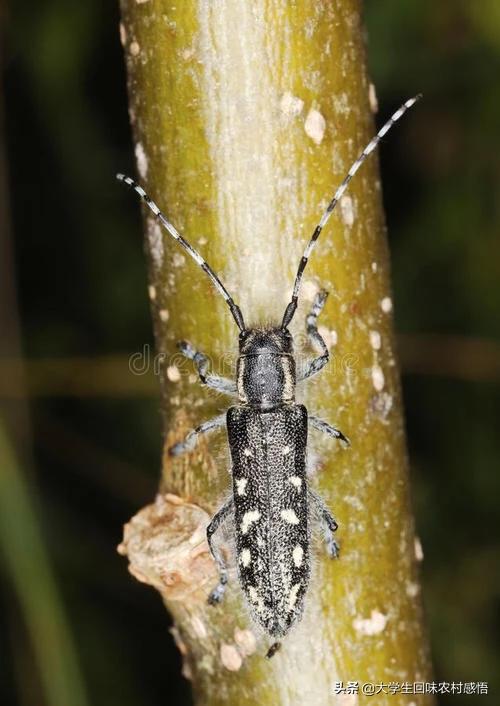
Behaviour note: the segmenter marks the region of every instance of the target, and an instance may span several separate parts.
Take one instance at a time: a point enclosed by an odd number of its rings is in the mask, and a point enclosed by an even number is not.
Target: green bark
[[[234,579],[225,608],[209,609],[204,602],[216,575],[203,542],[203,525],[221,502],[229,485],[227,454],[222,437],[204,441],[186,458],[164,458],[161,491],[171,493],[140,513],[128,527],[122,551],[130,556],[132,573],[159,589],[176,621],[176,638],[185,656],[186,674],[192,678],[196,704],[374,704],[373,697],[334,696],[334,681],[411,682],[429,679],[430,670],[422,620],[397,362],[394,353],[388,259],[377,159],[371,156],[324,231],[306,272],[299,309],[292,325],[301,358],[312,353],[305,343],[304,317],[319,287],[331,292],[320,321],[332,352],[332,363],[297,394],[310,408],[343,430],[353,441],[350,451],[311,435],[311,445],[320,467],[310,482],[322,493],[340,523],[341,559],[330,562],[319,543],[305,617],[272,661],[264,661],[265,642],[262,638],[252,656],[254,628],[249,623]],[[140,181],[184,236],[203,253],[242,309],[247,323],[281,321],[302,251],[330,196],[375,130],[372,114],[374,92],[367,75],[359,3],[352,0],[293,3],[277,0],[265,2],[122,0],[121,35],[127,61],[131,117]],[[186,338],[211,357],[214,371],[226,370],[237,354],[237,329],[225,305],[203,273],[145,212],[145,227],[150,267],[150,294],[158,352],[164,356],[161,379],[166,449],[199,422],[217,414],[227,403],[196,383],[192,367],[175,355],[175,342]],[[432,704],[432,696],[376,695],[376,705]]]

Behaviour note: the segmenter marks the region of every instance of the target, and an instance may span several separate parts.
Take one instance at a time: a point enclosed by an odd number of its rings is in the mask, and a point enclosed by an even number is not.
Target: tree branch
[[[369,696],[333,696],[334,681],[411,682],[429,678],[429,665],[421,615],[398,372],[394,355],[388,258],[376,157],[372,156],[359,172],[322,235],[306,272],[299,309],[292,325],[301,358],[312,353],[305,344],[304,316],[320,286],[331,292],[320,321],[333,361],[302,393],[310,410],[340,427],[353,441],[349,452],[312,434],[310,455],[318,469],[310,483],[320,491],[340,522],[341,559],[333,563],[319,546],[304,620],[284,641],[283,650],[270,662],[264,660],[265,642],[249,621],[234,574],[225,606],[213,610],[205,602],[216,577],[203,536],[205,524],[229,491],[228,462],[224,439],[215,436],[199,444],[193,454],[173,460],[164,453],[161,492],[156,504],[141,511],[128,525],[121,551],[128,554],[133,574],[159,589],[176,622],[176,636],[199,704],[371,704]],[[130,104],[139,179],[179,231],[200,251],[241,306],[247,322],[281,321],[302,251],[328,199],[374,131],[372,112],[374,93],[367,76],[358,1],[296,3],[193,0],[185,3],[123,0],[121,34],[127,59]],[[186,338],[210,356],[215,373],[227,368],[237,352],[237,329],[225,305],[203,273],[159,226],[150,213],[144,213],[150,265],[150,294],[158,351],[165,356],[161,377],[162,405],[165,417],[165,450],[184,437],[189,429],[220,412],[229,402],[199,387],[191,367],[175,356],[175,342]],[[378,706],[407,704],[409,696],[378,694]],[[431,704],[431,696],[414,696],[415,704]]]

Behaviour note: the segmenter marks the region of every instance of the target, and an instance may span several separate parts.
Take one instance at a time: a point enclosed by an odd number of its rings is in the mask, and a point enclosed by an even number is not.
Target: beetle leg
[[[188,433],[184,440],[173,445],[169,450],[169,454],[172,456],[177,456],[193,450],[197,442],[199,435],[205,433],[215,430],[224,426],[226,422],[226,414],[224,413],[203,423]]]
[[[350,442],[348,438],[338,429],[332,426],[328,423],[314,416],[310,415],[308,417],[308,423],[311,427],[324,433],[334,438],[341,440],[346,447],[350,446]]]
[[[201,383],[218,392],[231,395],[235,394],[237,390],[235,382],[227,378],[215,375],[207,374],[209,363],[208,357],[204,354],[198,351],[187,341],[184,340],[177,343],[179,349],[183,355],[189,359],[194,361]]]
[[[207,539],[212,556],[217,566],[219,573],[219,583],[211,592],[208,599],[209,604],[216,605],[222,601],[228,579],[226,563],[219,548],[215,542],[215,534],[234,512],[234,503],[232,498],[229,498],[213,517],[207,528]]]
[[[327,363],[329,359],[329,352],[326,344],[319,332],[317,326],[317,319],[325,303],[328,293],[322,289],[316,295],[311,309],[306,318],[306,328],[308,337],[313,347],[318,347],[321,351],[321,355],[309,362],[306,367],[299,376],[299,381],[304,380],[319,372]]]
[[[316,517],[320,522],[322,527],[325,540],[327,547],[327,553],[332,558],[337,558],[339,554],[339,546],[333,537],[333,533],[337,530],[338,525],[330,511],[320,496],[309,488],[308,490],[308,497],[314,509]]]

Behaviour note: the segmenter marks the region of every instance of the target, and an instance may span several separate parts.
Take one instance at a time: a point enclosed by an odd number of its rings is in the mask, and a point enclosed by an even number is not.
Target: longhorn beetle
[[[308,487],[306,475],[306,455],[308,426],[350,445],[349,441],[340,430],[308,412],[305,406],[295,402],[295,385],[319,372],[329,360],[328,348],[317,328],[317,320],[328,294],[322,290],[317,294],[306,320],[306,328],[310,342],[322,351],[296,376],[292,336],[288,329],[296,310],[303,273],[316,241],[352,178],[383,136],[421,96],[417,96],[406,101],[383,126],[353,164],[327,207],[313,233],[298,267],[291,298],[280,325],[269,327],[246,328],[241,311],[217,275],[195,249],[183,238],[142,188],[131,179],[121,174],[116,177],[135,190],[167,231],[189,254],[205,272],[226,302],[240,331],[236,382],[208,373],[208,358],[185,340],[178,344],[180,351],[195,364],[201,383],[221,393],[238,396],[238,402],[224,413],[200,425],[169,450],[175,456],[193,449],[199,435],[226,426],[232,465],[233,492],[212,519],[207,528],[208,545],[219,572],[219,582],[209,596],[209,603],[216,604],[222,600],[227,582],[227,566],[216,540],[217,532],[226,522],[233,521],[240,583],[254,619],[272,639],[283,638],[302,615],[310,574],[310,522],[319,522],[324,534],[328,556],[337,558],[339,549],[333,535],[338,525],[320,496]],[[274,642],[267,653],[269,658],[279,649],[280,643]]]

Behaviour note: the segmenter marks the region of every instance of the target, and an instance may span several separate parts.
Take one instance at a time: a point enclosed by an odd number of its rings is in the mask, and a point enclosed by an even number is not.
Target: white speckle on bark
[[[374,395],[371,401],[371,407],[374,413],[383,420],[386,420],[392,408],[393,404],[393,397],[387,391],[383,391]]]
[[[154,285],[149,285],[148,287],[148,291],[149,297],[151,301],[155,301],[156,297],[156,289]]]
[[[122,22],[121,24],[120,22],[119,28],[120,40],[122,47],[125,47],[127,39],[127,33],[125,27]]]
[[[166,309],[162,309],[159,311],[159,315],[162,322],[167,322],[169,318],[169,311]]]
[[[420,589],[418,583],[409,581],[411,582],[407,582],[406,587],[406,592],[409,597],[414,597],[418,595]]]
[[[359,701],[358,700],[358,694],[340,694],[335,698],[337,698],[336,703],[339,706],[358,706]]]
[[[305,121],[304,128],[307,135],[318,145],[322,142],[326,126],[326,122],[322,114],[318,111],[314,109],[310,109]]]
[[[280,109],[283,114],[288,117],[293,117],[297,116],[303,111],[304,101],[297,97],[292,95],[290,92],[285,92],[282,97],[280,103]]]
[[[206,627],[204,623],[199,616],[195,614],[191,618],[191,623],[194,633],[198,638],[202,639],[206,638],[208,634]]]
[[[344,195],[340,201],[340,211],[342,220],[344,224],[348,226],[352,226],[354,222],[354,210],[352,197],[348,195]]]
[[[158,269],[160,269],[163,263],[164,252],[162,231],[156,219],[148,218],[147,223],[147,234],[149,249],[154,266]]]
[[[318,286],[313,281],[309,280],[303,280],[301,288],[302,293],[302,297],[305,301],[312,302],[319,290]]]
[[[139,55],[140,51],[140,46],[138,42],[134,40],[135,41],[132,41],[129,47],[129,51],[131,55],[135,57]]]
[[[337,345],[338,341],[338,335],[335,329],[330,330],[323,326],[319,326],[318,330],[320,334],[323,338],[325,342],[328,349],[331,349],[332,347]]]
[[[184,255],[180,253],[174,253],[174,254],[172,258],[172,263],[174,267],[178,268],[182,267],[185,263],[186,259]]]
[[[179,368],[175,365],[171,365],[173,366],[168,366],[166,371],[167,377],[170,381],[174,382],[178,382],[180,379],[180,373]]]
[[[135,147],[135,153],[138,171],[142,180],[146,180],[148,169],[148,160],[141,142],[138,142]]]
[[[224,667],[230,671],[237,671],[241,668],[243,661],[242,657],[239,652],[235,645],[227,644],[222,644],[220,648],[220,655],[221,661]]]
[[[370,344],[373,349],[377,351],[380,350],[381,346],[381,337],[379,332],[377,331],[371,330],[369,336],[370,340]]]
[[[384,374],[382,370],[379,365],[374,365],[371,372],[372,378],[372,382],[375,389],[379,392],[383,390],[385,383],[385,379]]]
[[[349,115],[352,110],[348,94],[344,92],[334,96],[333,101],[335,110],[338,114],[343,115]]]
[[[424,555],[422,545],[420,540],[419,537],[415,537],[414,544],[414,551],[416,560],[420,562],[424,560]]]
[[[378,111],[378,101],[375,87],[373,83],[369,83],[369,99],[370,107],[372,111],[375,115]]]
[[[345,495],[347,496],[344,496],[344,501],[359,512],[363,511],[364,507],[362,503],[359,499],[358,497],[349,495]]]
[[[188,650],[187,646],[183,640],[177,627],[173,626],[168,630],[174,639],[176,646],[183,657],[184,657],[188,654]]]
[[[234,639],[240,653],[244,657],[248,656],[252,654],[256,651],[257,646],[257,642],[254,634],[251,630],[245,629],[235,628],[234,635]]]
[[[181,55],[183,60],[188,61],[195,55],[195,49],[191,47],[183,50]]]
[[[370,618],[364,618],[358,617],[353,620],[353,627],[360,634],[369,636],[379,634],[384,630],[388,620],[388,616],[383,614],[377,610],[372,610],[371,613]]]
[[[388,313],[392,311],[392,301],[390,297],[385,297],[381,300],[380,304],[381,308],[384,313]]]

